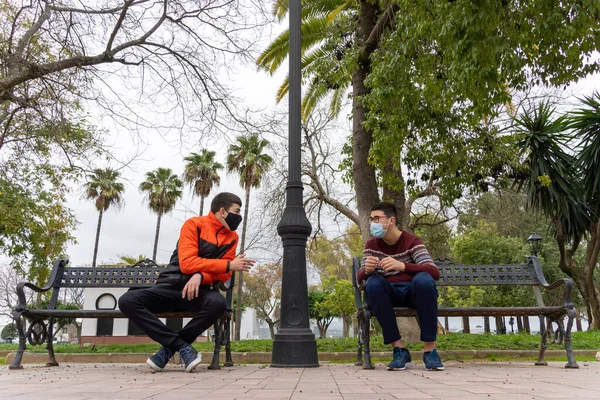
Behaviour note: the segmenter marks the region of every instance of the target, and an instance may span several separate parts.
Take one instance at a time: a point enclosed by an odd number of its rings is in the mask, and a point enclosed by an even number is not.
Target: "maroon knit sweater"
[[[357,277],[359,283],[371,275],[366,274],[364,265],[367,256],[374,256],[381,260],[389,256],[405,264],[405,272],[393,271],[387,272],[378,267],[373,274],[379,274],[384,276],[388,282],[410,282],[415,274],[421,272],[425,272],[429,274],[437,281],[441,274],[432,259],[428,251],[420,238],[403,230],[397,242],[391,245],[387,244],[383,239],[377,238],[372,238],[366,243],[362,263],[362,267],[359,271]]]

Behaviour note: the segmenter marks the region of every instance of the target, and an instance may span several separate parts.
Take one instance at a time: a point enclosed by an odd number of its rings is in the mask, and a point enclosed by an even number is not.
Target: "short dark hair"
[[[236,204],[242,207],[242,202],[240,198],[236,195],[232,193],[226,192],[221,192],[214,197],[211,203],[211,211],[214,213],[218,212],[221,208],[225,208],[227,210],[232,206],[230,205]]]
[[[397,221],[398,219],[397,214],[398,214],[396,206],[392,203],[383,201],[385,202],[380,202],[374,205],[371,209],[371,211],[374,211],[378,210],[383,211],[385,215],[389,218],[394,217]]]

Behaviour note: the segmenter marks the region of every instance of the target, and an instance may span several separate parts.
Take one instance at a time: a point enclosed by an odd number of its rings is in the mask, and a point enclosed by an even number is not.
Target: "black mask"
[[[237,214],[231,213],[227,213],[229,214],[225,217],[225,221],[229,227],[231,231],[235,231],[238,227],[242,220],[242,216]]]

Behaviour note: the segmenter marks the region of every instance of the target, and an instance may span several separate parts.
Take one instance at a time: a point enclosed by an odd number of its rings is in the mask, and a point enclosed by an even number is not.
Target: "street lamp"
[[[283,243],[283,265],[280,327],[273,342],[271,367],[319,367],[315,336],[309,327],[307,278],[306,271],[306,243],[312,229],[303,205],[303,185],[301,179],[301,0],[289,0],[289,7],[289,116],[289,141],[288,180],[286,188],[286,208],[277,229]]]
[[[541,244],[542,238],[539,234],[535,233],[532,233],[527,240],[531,250],[531,255],[536,256],[541,249]]]

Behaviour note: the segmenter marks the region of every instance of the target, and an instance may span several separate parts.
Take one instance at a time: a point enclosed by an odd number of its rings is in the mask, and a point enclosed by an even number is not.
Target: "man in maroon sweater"
[[[393,348],[393,361],[387,365],[388,370],[404,370],[412,361],[409,351],[405,348],[398,329],[393,307],[398,306],[410,307],[416,309],[421,324],[421,339],[424,343],[424,354],[423,358],[426,370],[444,370],[441,360],[436,350],[437,318],[438,308],[437,299],[438,295],[435,280],[439,279],[440,273],[420,238],[397,228],[397,209],[393,203],[381,202],[372,207],[370,218],[370,229],[373,237],[366,243],[362,263],[362,267],[358,274],[358,282],[366,281],[365,290],[368,303],[373,313],[382,327],[385,344],[391,344]]]

